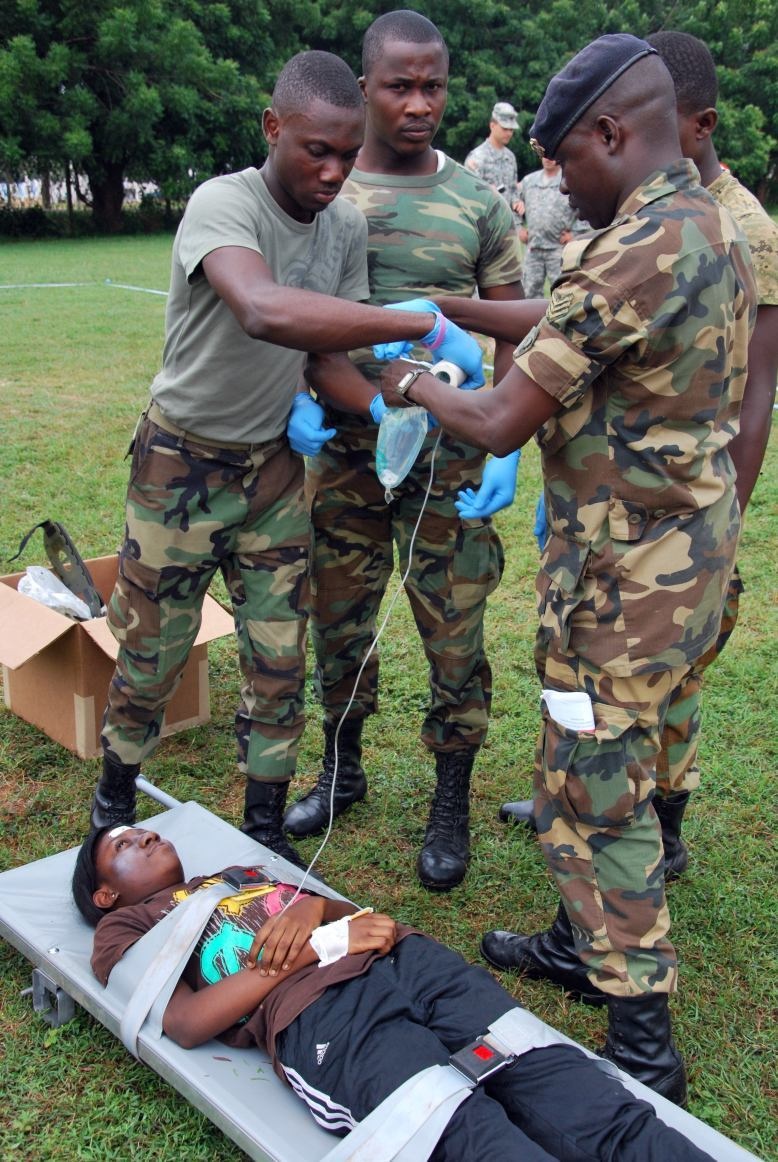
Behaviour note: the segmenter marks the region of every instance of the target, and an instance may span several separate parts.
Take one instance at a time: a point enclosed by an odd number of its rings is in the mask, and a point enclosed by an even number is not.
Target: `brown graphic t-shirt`
[[[269,880],[262,868],[255,868],[256,885],[225,897],[215,908],[183,973],[183,978],[195,992],[243,969],[255,934],[269,918],[279,914],[295,895],[295,886]],[[348,955],[328,966],[309,965],[292,974],[277,978],[278,983],[255,1011],[220,1035],[220,1039],[235,1047],[247,1047],[254,1044],[267,1048],[279,1077],[286,1079],[275,1058],[275,1037],[330,986],[361,975],[379,955],[376,951]],[[198,877],[154,894],[139,904],[122,908],[105,916],[96,927],[91,964],[95,975],[103,985],[107,985],[110,973],[126,951],[178,904],[200,888],[205,888],[219,881],[220,873],[209,877]],[[405,925],[398,925],[397,941],[415,930]],[[299,899],[309,898],[310,893],[301,892]]]

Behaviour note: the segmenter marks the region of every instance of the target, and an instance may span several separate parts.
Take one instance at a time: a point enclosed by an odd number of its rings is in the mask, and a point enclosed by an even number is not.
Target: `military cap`
[[[657,53],[646,41],[627,33],[603,35],[589,44],[577,54],[550,81],[530,131],[530,145],[540,157],[553,158],[560,143],[587,110],[625,71],[640,59]]]
[[[491,120],[496,122],[506,128],[516,129],[518,126],[518,114],[514,107],[509,102],[497,102],[492,109]]]

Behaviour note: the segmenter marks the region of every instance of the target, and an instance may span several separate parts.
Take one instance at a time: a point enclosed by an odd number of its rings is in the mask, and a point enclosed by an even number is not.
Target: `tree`
[[[125,178],[156,181],[167,198],[184,198],[206,176],[260,162],[265,151],[259,118],[281,66],[297,50],[314,47],[338,53],[359,73],[363,32],[378,14],[400,5],[385,0],[144,0],[0,0],[0,173],[61,171],[69,161],[89,176],[97,224],[117,228]],[[582,46],[601,33],[627,30],[641,36],[665,27],[690,32],[706,40],[720,69],[720,121],[716,139],[719,156],[762,197],[769,196],[778,168],[778,5],[770,0],[606,0],[425,0],[424,11],[442,30],[452,55],[449,106],[436,144],[459,160],[486,135],[489,111],[496,100],[509,100],[519,109],[520,127],[512,142],[522,174],[538,165],[528,145],[528,130],[550,77]]]
[[[101,229],[119,229],[124,177],[158,182],[166,196],[183,196],[204,176],[250,164],[264,155],[259,113],[269,97],[258,77],[273,71],[276,45],[266,33],[271,14],[259,0],[235,0],[233,4],[166,0],[94,0],[88,5],[75,0],[2,0],[0,10],[0,167],[16,171],[23,165],[44,170],[71,162],[89,178],[95,222]],[[254,72],[249,73],[227,52],[237,46],[251,55]]]

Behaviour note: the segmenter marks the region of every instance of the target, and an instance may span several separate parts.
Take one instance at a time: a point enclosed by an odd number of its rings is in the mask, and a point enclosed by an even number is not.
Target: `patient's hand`
[[[257,968],[261,976],[276,976],[279,971],[288,971],[304,948],[311,934],[323,921],[326,902],[322,897],[311,896],[299,900],[279,915],[271,917],[257,932],[248,955],[248,968]],[[261,951],[262,959],[257,961]]]
[[[396,923],[390,916],[379,913],[371,913],[349,922],[349,941],[348,950],[350,954],[375,950],[386,955],[393,947],[396,941]]]

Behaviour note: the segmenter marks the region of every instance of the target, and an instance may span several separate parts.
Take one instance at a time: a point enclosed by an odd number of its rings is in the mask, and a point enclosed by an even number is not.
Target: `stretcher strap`
[[[430,1156],[456,1108],[472,1093],[473,1084],[451,1066],[433,1065],[414,1075],[390,1095],[360,1123],[325,1157],[324,1162],[420,1162]]]
[[[120,1037],[128,1051],[138,1058],[137,1040],[140,1031],[153,1008],[149,1034],[158,1038],[161,1034],[164,1011],[183,970],[197,943],[214,909],[222,899],[234,894],[236,890],[222,881],[193,894],[169,913],[134,945],[124,957],[129,957],[138,948],[142,959],[150,953],[154,957],[142,969],[139,975],[139,983],[131,995],[120,1024]],[[154,941],[147,941],[153,935]]]
[[[394,1091],[344,1138],[325,1158],[324,1162],[424,1162],[429,1158],[454,1112],[472,1091],[475,1085],[453,1066],[436,1065],[422,1070]],[[560,1043],[569,1043],[568,1039],[524,1009],[514,1007],[490,1025],[485,1039],[514,1057],[530,1051]]]

